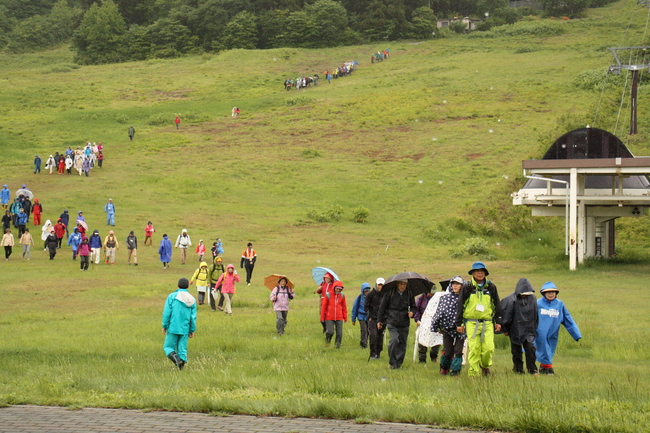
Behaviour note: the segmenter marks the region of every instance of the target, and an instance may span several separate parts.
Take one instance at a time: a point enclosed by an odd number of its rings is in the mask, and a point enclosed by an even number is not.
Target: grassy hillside
[[[163,300],[180,276],[190,277],[194,264],[180,266],[176,250],[171,270],[162,271],[154,248],[139,246],[140,267],[128,267],[123,246],[115,266],[100,265],[82,274],[66,248],[52,262],[36,247],[30,262],[20,263],[18,247],[9,262],[0,262],[3,278],[0,330],[9,336],[0,350],[0,402],[109,406],[400,420],[516,431],[636,431],[648,421],[647,350],[638,343],[647,339],[647,318],[633,307],[649,297],[643,281],[647,264],[641,252],[631,264],[593,264],[570,274],[563,253],[563,222],[531,219],[528,209],[512,209],[509,194],[522,186],[521,160],[540,157],[554,139],[570,129],[587,124],[614,131],[621,87],[610,85],[602,92],[573,85],[583,71],[605,70],[612,58],[606,47],[643,44],[647,10],[627,0],[591,12],[584,20],[521,24],[508,34],[490,33],[490,37],[465,36],[419,43],[390,43],[391,55],[384,63],[369,64],[370,53],[386,46],[362,46],[317,50],[228,51],[221,54],[105,66],[74,66],[67,48],[32,55],[0,55],[0,181],[15,189],[25,182],[45,206],[45,219],[55,219],[64,209],[83,210],[90,227],[107,235],[103,207],[110,196],[117,206],[115,231],[120,242],[134,229],[142,244],[147,219],[157,225],[156,244],[164,232],[174,239],[186,227],[193,241],[223,238],[226,262],[237,263],[247,241],[253,242],[259,256],[252,287],[240,287],[232,319],[200,310],[198,337],[190,343],[191,363],[181,376],[170,373],[171,365],[162,355],[159,319]],[[450,252],[466,239],[481,236],[489,246],[488,266],[503,295],[510,293],[519,277],[528,276],[537,290],[547,280],[555,281],[586,337],[579,345],[562,339],[558,361],[562,374],[548,381],[510,375],[509,346],[499,339],[494,380],[446,382],[433,366],[410,365],[389,375],[384,361],[366,366],[366,354],[357,348],[357,329],[347,325],[342,351],[323,348],[309,272],[314,265],[333,266],[345,283],[350,306],[360,284],[409,268],[438,279],[466,273],[474,257],[450,260]],[[90,177],[32,174],[34,153],[42,156],[97,140],[105,144],[105,168],[92,170]],[[273,318],[262,278],[271,273],[288,273],[300,291],[291,308],[287,338],[273,339]],[[354,75],[299,91],[282,89],[284,78],[319,73],[351,59],[361,63]],[[643,103],[648,89],[640,87],[639,136],[629,139],[617,129],[635,155],[648,155],[649,112]],[[325,212],[334,205],[343,209],[340,222],[318,222],[307,216]],[[645,221],[620,224],[627,239],[647,231]],[[360,206],[369,209],[367,223],[352,222],[352,212]],[[643,235],[625,244],[630,250],[646,247]],[[242,107],[240,119],[229,117],[232,106]],[[132,143],[126,133],[130,124],[138,131]],[[172,123],[177,113],[183,120],[178,131]]]

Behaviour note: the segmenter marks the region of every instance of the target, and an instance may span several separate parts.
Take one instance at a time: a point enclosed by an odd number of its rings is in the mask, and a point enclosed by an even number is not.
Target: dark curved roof
[[[544,160],[574,159],[623,158],[634,158],[634,156],[620,139],[613,134],[599,128],[581,128],[566,133],[556,140],[543,157]],[[587,176],[585,180],[585,188],[612,189],[612,176],[604,175]],[[650,189],[650,182],[645,175],[634,175],[623,179],[623,187],[630,189]],[[529,179],[524,188],[546,188],[546,182],[539,180]],[[568,181],[570,176],[551,176],[555,179]]]
[[[563,159],[618,158],[619,157],[630,158],[634,157],[632,154],[618,137],[604,130],[596,128],[582,128],[568,132],[556,140],[543,157],[544,160]]]

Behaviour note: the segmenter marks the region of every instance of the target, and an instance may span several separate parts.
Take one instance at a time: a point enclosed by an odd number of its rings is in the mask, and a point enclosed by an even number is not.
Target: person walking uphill
[[[526,368],[529,374],[538,374],[536,363],[536,351],[534,343],[538,321],[537,303],[533,288],[529,280],[525,278],[521,278],[518,282],[514,292],[501,300],[501,307],[503,314],[503,321],[502,332],[510,338],[513,364],[513,371],[518,374],[525,374],[522,357],[522,347],[525,352],[526,360]]]
[[[250,283],[257,256],[255,250],[252,248],[253,244],[249,242],[247,245],[247,247],[242,254],[242,257],[240,263],[240,269],[245,267],[246,271],[246,282],[249,287]]]
[[[276,314],[276,331],[279,336],[283,335],[287,324],[287,318],[289,307],[289,301],[294,298],[294,291],[288,285],[287,277],[279,277],[278,284],[271,292],[270,299],[273,304],[273,308]]]
[[[365,349],[367,347],[368,337],[368,316],[365,309],[365,304],[367,296],[370,291],[371,287],[369,283],[363,283],[361,287],[361,294],[357,296],[353,304],[352,311],[352,324],[355,325],[358,318],[360,329],[360,346]]]
[[[133,126],[131,125],[128,129],[128,135],[130,139],[132,142],[135,135],[135,131],[136,132]]]
[[[188,361],[187,352],[189,338],[193,338],[196,330],[197,309],[195,300],[188,291],[189,282],[185,277],[178,280],[178,289],[169,295],[166,300],[162,317],[162,333],[166,336],[163,349],[167,357],[181,370]]]
[[[172,244],[167,235],[168,234],[163,234],[163,237],[160,243],[158,253],[160,257],[160,260],[163,264],[163,269],[169,268],[169,262],[171,262],[172,254]]]
[[[239,282],[240,278],[236,271],[233,264],[229,264],[226,268],[226,272],[220,276],[216,283],[217,286],[221,285],[221,293],[224,298],[225,302],[225,313],[232,316],[231,300],[236,291],[235,283]]]
[[[468,274],[472,276],[470,281],[464,284],[458,299],[456,317],[457,332],[461,334],[465,332],[468,340],[468,376],[478,376],[481,372],[488,377],[490,369],[495,348],[494,341],[494,332],[501,331],[502,317],[499,297],[496,285],[485,278],[490,274],[484,264],[479,261],[473,264]]]
[[[179,128],[181,121],[180,117],[179,116],[175,116],[175,118],[174,122],[176,126],[176,129],[180,129]]]
[[[181,258],[181,264],[185,264],[187,252],[188,247],[192,245],[191,240],[186,229],[182,229],[182,232],[177,238],[175,245],[176,248],[180,248]]]
[[[397,282],[397,290],[393,289],[383,295],[379,311],[377,327],[380,329],[385,325],[388,330],[390,337],[388,349],[389,359],[389,364],[391,369],[397,369],[401,367],[405,356],[410,323],[410,319],[415,315],[415,302],[413,297],[407,289],[408,281],[402,280]]]
[[[560,325],[563,325],[575,341],[579,341],[582,337],[580,330],[562,301],[556,298],[560,290],[550,281],[545,283],[540,291],[542,297],[538,299],[537,303],[539,320],[539,324],[536,333],[535,346],[537,350],[536,354],[537,360],[540,364],[540,374],[549,375],[554,375],[554,371],[552,363],[558,341]]]
[[[104,206],[104,211],[107,215],[107,225],[115,226],[115,221],[114,217],[115,213],[115,207],[113,201],[109,197],[108,203]]]

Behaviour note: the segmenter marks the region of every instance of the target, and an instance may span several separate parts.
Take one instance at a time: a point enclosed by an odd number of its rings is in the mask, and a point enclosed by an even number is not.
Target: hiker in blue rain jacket
[[[68,239],[67,245],[71,247],[73,255],[73,260],[76,260],[77,252],[78,252],[78,248],[82,241],[82,237],[78,230],[75,226],[74,231],[74,232]]]
[[[167,297],[162,317],[162,333],[166,336],[163,349],[167,357],[181,370],[187,362],[187,347],[189,338],[193,338],[196,327],[197,310],[196,301],[192,295],[188,292],[189,282],[185,277],[178,280],[178,289]]]
[[[164,234],[162,239],[160,245],[158,252],[160,256],[160,260],[163,264],[163,268],[168,268],[172,257],[172,245],[169,239],[167,234]]]
[[[552,363],[558,341],[559,331],[560,325],[563,325],[575,341],[579,341],[582,337],[580,330],[561,300],[557,299],[557,295],[560,290],[551,282],[546,282],[540,291],[542,297],[537,300],[539,323],[535,341],[537,362],[540,362],[540,374],[554,375],[554,372]]]
[[[360,346],[365,349],[367,347],[368,337],[368,316],[365,309],[365,304],[366,296],[369,292],[371,288],[370,283],[363,283],[361,287],[361,293],[354,301],[352,309],[352,324],[355,325],[358,318],[360,329]]]

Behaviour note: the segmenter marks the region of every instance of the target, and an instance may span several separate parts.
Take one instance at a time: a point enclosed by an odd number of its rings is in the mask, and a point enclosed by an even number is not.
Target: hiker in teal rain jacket
[[[178,282],[178,289],[167,297],[162,317],[162,332],[166,336],[163,349],[168,358],[181,370],[187,362],[187,347],[189,338],[193,338],[196,327],[197,310],[195,298],[188,292],[189,282],[186,278],[181,278]]]
[[[540,374],[554,375],[552,363],[554,354],[557,346],[560,325],[563,325],[575,341],[579,341],[582,337],[580,330],[561,300],[557,299],[558,289],[552,282],[546,282],[540,291],[542,295],[537,301],[539,321],[535,342],[537,362],[540,362]]]

